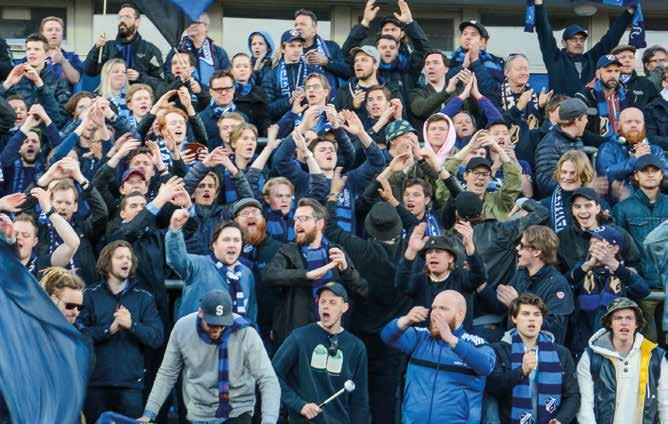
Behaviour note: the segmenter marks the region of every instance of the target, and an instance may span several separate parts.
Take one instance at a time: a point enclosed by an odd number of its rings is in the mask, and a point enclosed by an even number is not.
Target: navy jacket
[[[647,135],[650,143],[660,146],[664,150],[668,150],[668,101],[662,97],[658,97],[644,108],[644,112]]]
[[[596,170],[598,176],[607,176],[610,183],[614,180],[628,182],[631,176],[635,171],[635,167],[637,160],[635,156],[629,152],[629,145],[625,143],[623,144],[618,141],[617,137],[612,137],[607,142],[603,143],[597,153],[595,162]],[[662,148],[656,145],[650,145],[651,154],[655,155],[662,161],[664,176],[668,171],[668,161]]]
[[[584,145],[581,139],[577,138],[575,139],[563,132],[560,126],[555,126],[547,132],[547,133],[538,145],[535,152],[535,177],[539,193],[545,196],[549,195],[556,189],[557,183],[553,176],[555,170],[560,157],[569,150],[584,150]]]
[[[110,290],[106,281],[100,283],[84,290],[84,307],[75,324],[85,335],[92,337],[96,358],[96,366],[89,377],[89,386],[94,387],[143,388],[144,380],[144,357],[143,350],[147,348],[158,348],[163,342],[163,325],[158,315],[153,296],[145,290],[137,288],[134,281],[129,280],[126,288],[115,296]],[[130,310],[132,325],[130,330],[122,329],[112,335],[109,329],[114,320],[114,312],[121,305]]]
[[[616,19],[602,39],[581,56],[582,72],[578,73],[573,60],[565,49],[559,49],[544,5],[536,5],[535,26],[544,63],[547,69],[551,88],[557,93],[573,97],[578,91],[583,91],[585,86],[594,78],[597,60],[602,56],[609,53],[619,42],[627,27],[632,21],[633,15],[625,11]]]

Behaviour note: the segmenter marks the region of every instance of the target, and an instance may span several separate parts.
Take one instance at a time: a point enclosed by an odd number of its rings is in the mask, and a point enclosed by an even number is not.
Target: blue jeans
[[[128,417],[134,418],[142,416],[143,412],[143,398],[141,389],[116,388],[106,387],[89,387],[84,405],[84,412],[87,422],[95,423],[100,415],[104,412],[109,411],[115,412]]]

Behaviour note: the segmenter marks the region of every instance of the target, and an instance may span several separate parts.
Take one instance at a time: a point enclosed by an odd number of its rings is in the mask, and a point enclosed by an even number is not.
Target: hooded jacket
[[[466,424],[480,423],[483,395],[486,379],[495,368],[495,353],[483,338],[466,333],[461,325],[452,332],[459,340],[454,348],[439,338],[434,338],[427,328],[410,327],[405,330],[400,330],[397,318],[384,327],[381,334],[382,340],[388,345],[405,353],[410,356],[407,370],[401,421],[405,424],[435,424],[439,423]]]
[[[522,374],[522,367],[512,368],[512,332],[517,330],[509,330],[504,335],[501,341],[492,345],[496,355],[496,361],[494,369],[487,379],[486,391],[499,401],[499,416],[502,424],[510,424],[513,398],[512,393],[514,387],[528,378]],[[562,370],[561,401],[559,408],[552,417],[565,424],[573,421],[580,405],[580,393],[578,385],[575,364],[569,350],[560,344],[554,343],[554,347],[558,355]],[[543,330],[542,333],[554,341],[553,334]]]
[[[428,124],[426,120],[423,126],[423,133],[424,145],[427,150],[434,151],[438,160],[439,165],[443,165],[445,161],[449,156],[455,145],[457,137],[454,123],[449,116],[439,112],[431,116],[437,115],[442,117],[448,122],[448,132],[446,140],[436,152],[428,136]]]
[[[577,366],[578,381],[581,394],[581,403],[577,418],[579,423],[616,424],[626,424],[631,423],[652,424],[658,422],[668,423],[668,366],[663,349],[643,337],[642,333],[636,332],[632,350],[624,356],[614,350],[609,330],[602,328],[589,339],[588,345]]]
[[[272,59],[275,48],[274,42],[271,36],[268,32],[264,31],[256,31],[249,34],[247,42],[248,46],[249,54],[251,58],[251,65],[254,67],[257,59],[255,57],[252,51],[251,45],[252,43],[252,39],[255,35],[259,35],[263,37],[268,48],[267,52],[262,60],[263,64],[260,70],[253,72],[257,82],[262,82],[266,73],[271,71],[272,67]]]

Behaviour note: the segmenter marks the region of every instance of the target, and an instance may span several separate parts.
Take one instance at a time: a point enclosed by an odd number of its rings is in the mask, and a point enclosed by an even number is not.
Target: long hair
[[[107,244],[102,250],[99,256],[96,266],[96,271],[102,278],[107,279],[111,272],[112,266],[111,264],[113,255],[116,249],[120,247],[125,247],[129,249],[131,253],[132,261],[130,275],[134,276],[137,266],[137,259],[130,243],[123,240],[118,240]]]
[[[100,75],[100,84],[98,88],[99,94],[105,97],[110,97],[114,95],[111,86],[111,78],[110,76],[113,66],[120,64],[124,65],[127,70],[127,66],[124,60],[116,58],[107,61],[103,66]],[[129,88],[129,83],[126,78],[126,84],[125,88]]]
[[[73,271],[58,267],[49,267],[43,271],[43,275],[40,281],[40,284],[49,296],[54,295],[60,297],[65,288],[81,291],[85,288],[85,285],[81,278]]]

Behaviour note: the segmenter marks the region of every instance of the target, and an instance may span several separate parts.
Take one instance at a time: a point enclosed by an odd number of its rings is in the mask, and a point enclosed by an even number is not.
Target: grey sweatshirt
[[[154,419],[176,381],[182,370],[184,375],[183,392],[187,413],[187,419],[191,421],[206,421],[216,419],[215,415],[218,405],[218,346],[204,342],[196,331],[197,319],[197,311],[182,317],[174,326],[162,362],[145,408],[144,415]],[[255,383],[259,385],[262,398],[262,424],[276,424],[278,417],[281,394],[279,383],[260,337],[254,328],[247,327],[233,332],[228,341],[228,348],[231,418],[248,412],[253,413],[255,402]]]

